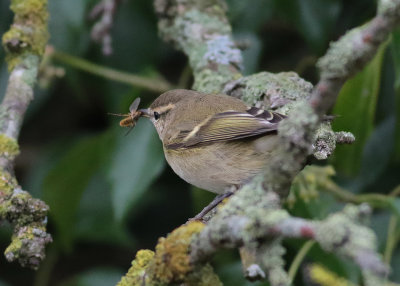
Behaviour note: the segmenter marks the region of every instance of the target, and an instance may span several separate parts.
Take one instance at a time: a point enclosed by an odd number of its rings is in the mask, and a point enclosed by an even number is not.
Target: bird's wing
[[[253,107],[244,112],[230,111],[215,114],[206,119],[191,130],[181,130],[170,144],[166,144],[166,149],[175,149],[196,147],[202,145],[217,142],[230,141],[255,136],[268,133],[275,132],[277,129],[278,124],[285,116],[281,114],[270,111],[266,111],[255,107]]]

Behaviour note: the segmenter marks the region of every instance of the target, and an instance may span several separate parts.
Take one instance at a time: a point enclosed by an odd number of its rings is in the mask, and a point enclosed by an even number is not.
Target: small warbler
[[[200,188],[220,194],[232,186],[239,187],[261,172],[276,148],[277,140],[276,132],[278,124],[285,116],[278,113],[248,106],[240,100],[230,96],[219,94],[207,94],[190,90],[178,89],[163,93],[146,109],[138,109],[139,99],[134,100],[130,108],[130,114],[116,114],[127,118],[121,120],[120,125],[133,128],[140,116],[149,118],[154,125],[162,142],[165,156],[167,161],[173,170],[184,180]]]

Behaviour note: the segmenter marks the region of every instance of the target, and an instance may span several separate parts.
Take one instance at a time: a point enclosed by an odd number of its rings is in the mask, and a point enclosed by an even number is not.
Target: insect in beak
[[[130,127],[126,135],[132,130],[141,116],[146,116],[149,112],[145,113],[143,112],[144,110],[148,111],[145,109],[137,110],[138,107],[140,102],[140,98],[136,98],[130,106],[129,109],[129,113],[124,114],[118,113],[109,113],[107,114],[124,117],[120,122],[119,125],[122,127]]]
[[[151,117],[151,114],[149,110],[147,109],[141,109],[137,111],[142,114],[141,115],[141,116],[146,117]]]

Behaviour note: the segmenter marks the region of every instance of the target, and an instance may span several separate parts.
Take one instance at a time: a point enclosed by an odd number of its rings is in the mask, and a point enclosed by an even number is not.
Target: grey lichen
[[[320,160],[326,159],[332,154],[336,147],[337,138],[335,132],[332,130],[331,125],[329,122],[323,122],[318,128],[316,134],[315,132],[315,137],[313,145],[313,153],[314,157]]]
[[[240,98],[248,104],[266,109],[272,109],[278,112],[286,115],[290,113],[296,101],[303,99],[305,100],[309,99],[313,88],[312,84],[299,77],[295,72],[284,72],[276,74],[267,72],[260,73],[238,79],[227,84],[224,89],[223,92],[229,95]],[[324,122],[318,126],[313,145],[314,150],[313,154],[318,160],[326,159],[332,154],[336,147],[336,137],[334,131],[332,130],[330,122]]]
[[[295,103],[289,117],[281,122],[278,129],[278,135],[281,139],[281,144],[276,148],[274,156],[272,156],[268,165],[264,173],[264,181],[263,186],[265,190],[277,192],[282,197],[286,197],[289,192],[291,182],[294,177],[301,169],[306,159],[307,155],[311,154],[312,149],[311,147],[314,139],[313,135],[318,125],[318,118],[306,101],[299,101]]]
[[[218,35],[207,41],[207,51],[204,56],[205,60],[214,62],[218,64],[227,65],[234,63],[235,64],[241,65],[242,61],[242,56],[240,50],[236,48],[235,44],[232,40],[228,35]]]
[[[266,274],[265,273],[258,264],[252,264],[245,268],[244,273],[245,277],[250,281],[252,281],[261,280],[266,278]]]
[[[221,89],[221,83],[222,83],[241,77],[240,73],[232,74],[231,69],[227,66],[220,65],[216,71],[209,69],[204,69],[195,74],[195,81],[192,89],[208,93],[219,93]]]
[[[34,223],[24,226],[16,226],[14,230],[14,235],[13,235],[11,244],[7,248],[4,253],[7,260],[11,262],[17,260],[18,260],[21,265],[36,269],[39,267],[39,263],[44,259],[45,255],[45,245],[51,242],[52,240],[51,236],[47,233],[46,234],[45,226],[39,223],[40,224]]]
[[[398,0],[379,0],[378,3],[378,15],[383,15],[384,17],[395,18],[400,18],[400,1]]]
[[[364,55],[364,49],[358,49],[355,47],[356,45],[361,47],[362,37],[360,30],[362,28],[358,28],[352,30],[343,36],[337,41],[331,43],[327,53],[317,62],[317,66],[321,72],[321,78],[338,78],[345,77],[349,74],[352,74],[354,69],[353,65],[349,65],[349,58],[356,58]]]
[[[284,72],[275,74],[267,72],[261,72],[256,74],[244,77],[229,83],[224,88],[223,93],[239,98],[248,104],[267,109],[274,109],[286,115],[290,107],[289,103],[301,99],[305,99],[309,98],[313,87],[312,84],[299,77],[295,72]]]
[[[287,250],[282,246],[281,237],[265,244],[260,248],[260,253],[262,253],[261,263],[262,263],[264,269],[266,269],[268,274],[268,279],[271,285],[275,286],[280,286],[291,285],[290,279],[287,273],[284,268],[285,263],[283,257]]]
[[[354,135],[350,132],[341,131],[339,132],[335,132],[336,140],[337,143],[340,144],[349,144],[353,143],[356,139]]]
[[[316,228],[316,239],[320,244],[322,248],[328,251],[334,251],[338,254],[343,256],[352,258],[364,271],[373,272],[375,276],[385,276],[388,272],[388,268],[380,262],[376,252],[377,242],[375,234],[372,229],[364,226],[365,220],[368,216],[368,212],[365,205],[357,206],[351,205],[347,205],[343,211],[331,215],[325,220],[320,222]]]
[[[215,93],[220,92],[224,84],[229,81],[236,79],[240,76],[239,70],[242,65],[242,59],[240,51],[236,46],[232,38],[230,25],[225,16],[226,6],[224,1],[198,1],[156,0],[155,5],[156,11],[159,16],[159,21],[158,25],[161,36],[167,41],[171,42],[188,56],[190,65],[193,71],[195,80],[193,88],[204,92]]]

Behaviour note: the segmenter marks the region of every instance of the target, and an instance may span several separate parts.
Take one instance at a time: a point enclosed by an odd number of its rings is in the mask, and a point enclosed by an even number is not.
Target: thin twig
[[[390,265],[391,260],[393,252],[398,242],[397,231],[398,219],[396,215],[392,215],[390,218],[387,235],[386,247],[384,253],[384,260],[386,264]]]
[[[315,244],[315,241],[311,240],[306,242],[305,242],[301,248],[298,252],[291,265],[289,268],[288,274],[290,279],[293,281],[300,266],[302,262],[308,253]]]
[[[123,72],[96,64],[90,62],[81,58],[77,57],[58,51],[53,51],[51,55],[52,58],[58,61],[76,68],[87,72],[93,74],[112,80],[119,82],[148,90],[157,93],[162,93],[173,88],[171,84],[161,79],[153,79],[140,76],[129,73]]]

